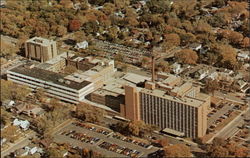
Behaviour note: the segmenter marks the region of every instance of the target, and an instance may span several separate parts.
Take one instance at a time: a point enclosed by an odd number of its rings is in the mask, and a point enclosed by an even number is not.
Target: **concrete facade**
[[[104,81],[108,80],[112,76],[115,71],[114,66],[114,62],[104,60],[104,63],[100,65],[98,63],[103,61],[99,60],[98,61],[97,65],[88,70],[84,72],[81,71],[68,75],[58,72],[53,71],[53,64],[58,70],[61,66],[59,65],[64,65],[65,62],[59,60],[57,61],[41,63],[37,65],[32,64],[32,63],[24,65],[19,66],[8,71],[7,72],[7,79],[20,84],[26,85],[33,89],[42,88],[44,89],[47,95],[72,103],[76,104],[84,100],[87,95],[93,92],[99,88],[103,86]],[[47,69],[47,65],[51,64],[49,69]],[[62,58],[61,60],[66,60]]]
[[[142,120],[146,123],[155,125],[163,129],[166,128],[172,129],[181,132],[185,133],[185,136],[192,138],[201,137],[206,134],[207,126],[207,113],[210,106],[211,101],[209,96],[200,92],[200,88],[196,86],[189,82],[184,82],[172,76],[169,76],[160,82],[154,83],[147,81],[144,88],[133,86],[125,85],[125,105],[121,105],[121,115],[128,119],[133,120]],[[166,82],[171,80],[171,82]]]
[[[31,39],[30,39],[25,42],[25,56],[30,59],[39,60],[37,61],[43,62],[47,61],[57,56],[57,46],[55,41],[50,40],[39,37],[35,37]]]

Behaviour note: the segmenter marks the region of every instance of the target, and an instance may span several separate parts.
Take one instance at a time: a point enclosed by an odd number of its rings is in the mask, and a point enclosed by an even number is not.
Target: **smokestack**
[[[152,58],[152,62],[151,60],[152,64],[152,81],[154,84],[155,78],[155,56],[153,54],[151,58]]]

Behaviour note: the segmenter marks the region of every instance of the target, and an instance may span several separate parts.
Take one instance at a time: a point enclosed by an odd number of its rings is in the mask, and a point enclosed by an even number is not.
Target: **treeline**
[[[61,37],[70,32],[80,31],[83,36],[89,39],[96,38],[139,48],[147,48],[153,45],[158,45],[168,50],[174,47],[185,46],[196,42],[211,48],[205,56],[200,54],[198,59],[190,62],[202,62],[204,58],[209,61],[208,64],[216,63],[220,66],[232,68],[237,64],[235,50],[230,47],[245,48],[249,47],[249,43],[248,32],[249,34],[248,23],[249,13],[247,9],[248,5],[247,1],[209,0],[178,0],[174,1],[166,0],[153,0],[149,1],[144,4],[135,0],[80,0],[34,1],[32,0],[14,1],[8,0],[6,8],[1,8],[2,17],[0,33],[21,39],[26,39],[35,36],[51,37],[52,36]],[[218,53],[218,50],[230,49],[225,53]]]

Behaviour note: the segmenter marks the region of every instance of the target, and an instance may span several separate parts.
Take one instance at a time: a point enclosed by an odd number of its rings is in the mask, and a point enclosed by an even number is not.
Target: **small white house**
[[[178,74],[182,72],[183,70],[181,67],[181,65],[177,63],[175,63],[172,65],[172,69],[175,74]]]
[[[213,80],[214,80],[218,77],[218,73],[216,71],[211,73],[207,76],[207,77]]]
[[[202,47],[202,45],[198,43],[194,43],[189,46],[192,50],[193,50],[197,51],[201,49]]]
[[[88,42],[86,41],[82,41],[84,42],[77,43],[75,47],[77,49],[84,49],[88,48]]]
[[[4,101],[3,101],[2,105],[6,108],[8,109],[14,106],[15,105],[15,101],[11,100],[6,100]]]
[[[247,53],[238,53],[237,58],[239,61],[249,60],[250,58],[249,54]]]
[[[5,138],[1,138],[1,146],[8,140]]]
[[[207,76],[208,76],[208,72],[209,74],[208,70],[201,69],[196,72],[195,73],[195,78],[198,78],[196,79],[201,80]]]
[[[20,126],[23,130],[27,130],[29,128],[30,124],[30,122],[26,120],[22,121],[24,120],[20,120],[16,119],[13,121],[13,125],[16,126]]]

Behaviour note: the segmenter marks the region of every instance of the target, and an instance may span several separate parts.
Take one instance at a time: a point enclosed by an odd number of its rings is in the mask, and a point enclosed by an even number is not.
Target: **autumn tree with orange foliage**
[[[197,60],[198,60],[198,56],[196,52],[190,49],[184,49],[180,51],[175,54],[175,58],[176,58],[178,62],[188,64],[196,64]]]
[[[75,19],[76,20],[71,20],[69,23],[69,30],[72,31],[76,31],[80,29],[81,25],[80,21]]]
[[[104,117],[104,116],[106,113],[105,111],[99,108],[98,108],[86,103],[81,103],[77,105],[76,110],[75,116],[79,119],[81,119],[81,120],[93,123],[98,123],[102,121]]]
[[[245,37],[241,42],[241,47],[246,48],[250,47],[250,38],[249,37]]]
[[[224,38],[225,38],[231,42],[229,43],[236,44],[234,45],[239,44],[240,44],[243,39],[243,35],[240,33],[235,31],[227,30],[219,30],[219,34]]]
[[[211,48],[212,52],[214,52],[214,54],[218,55],[221,60],[217,61],[219,62],[219,66],[220,66],[230,69],[234,69],[237,63],[237,59],[236,58],[237,54],[235,49],[232,46],[224,44],[214,44],[216,45],[212,45]]]
[[[183,144],[175,144],[177,145],[168,146],[164,148],[165,156],[170,157],[191,157],[192,155],[191,151],[190,151],[189,147]]]
[[[172,33],[170,34],[164,34],[164,39],[165,37],[164,44],[163,45],[168,49],[170,49],[174,47],[176,47],[180,45],[180,38],[178,34]]]
[[[170,144],[169,143],[169,142],[167,138],[163,138],[159,140],[158,139],[158,143],[162,146],[160,147],[165,147]]]
[[[220,138],[215,138],[211,144],[206,145],[206,149],[208,156],[215,157],[246,157],[248,155],[249,149],[248,149],[245,147],[239,146],[235,143],[231,142],[226,142],[224,139]]]

